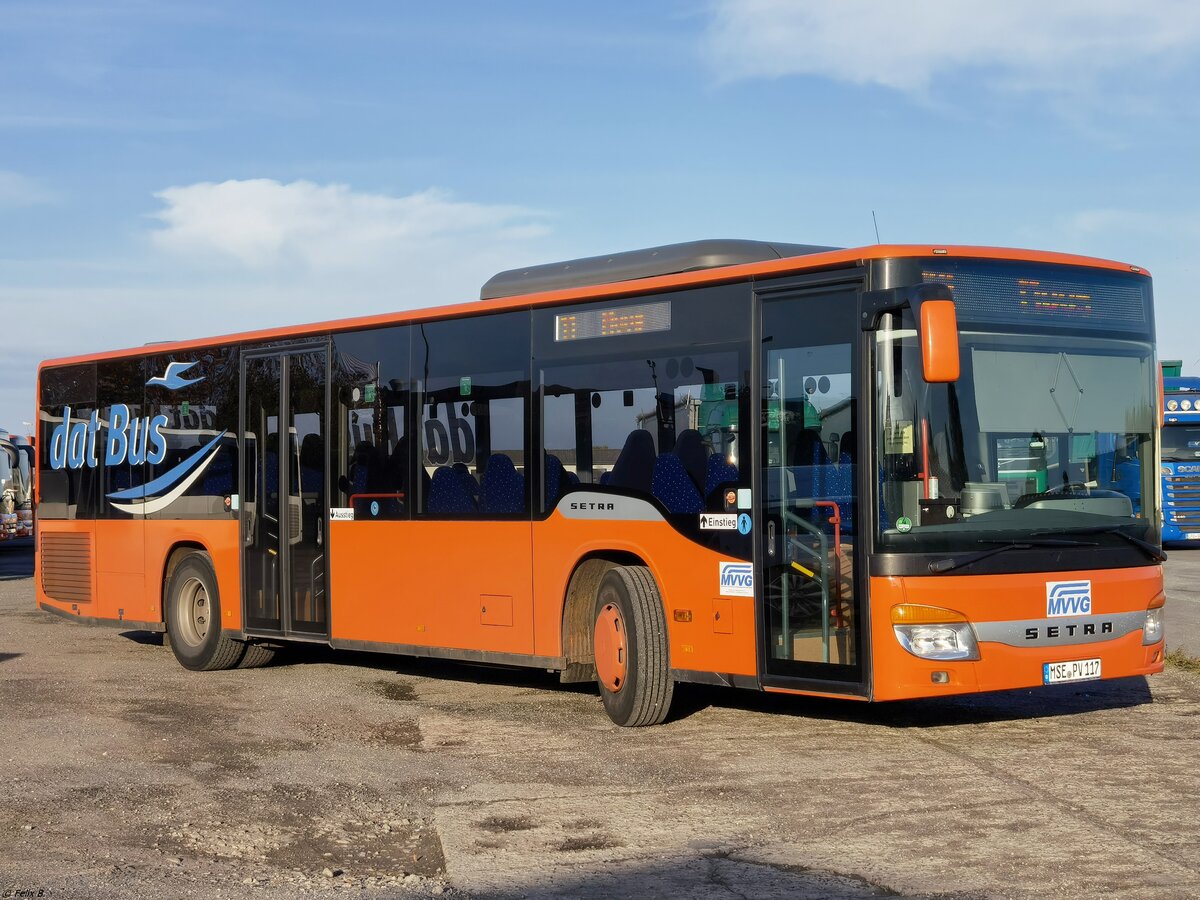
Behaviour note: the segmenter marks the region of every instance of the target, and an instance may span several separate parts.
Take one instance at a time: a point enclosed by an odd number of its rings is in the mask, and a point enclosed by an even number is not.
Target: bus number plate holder
[[[1044,684],[1066,683],[1101,679],[1101,660],[1097,658],[1090,659],[1051,663],[1043,664]]]

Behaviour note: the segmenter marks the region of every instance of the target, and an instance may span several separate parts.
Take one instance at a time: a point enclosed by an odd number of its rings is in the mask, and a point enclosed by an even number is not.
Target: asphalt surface
[[[612,727],[589,686],[560,686],[549,674],[310,650],[263,669],[197,674],[181,669],[155,635],[79,625],[35,610],[27,550],[0,548],[0,649],[0,896],[122,897],[285,897],[330,893],[369,897],[834,897],[1196,897],[1200,892],[1200,677],[1173,668],[1161,676],[965,698],[875,706],[683,687],[672,718],[663,727],[629,730]],[[1185,594],[1191,560],[1173,553],[1168,572]]]

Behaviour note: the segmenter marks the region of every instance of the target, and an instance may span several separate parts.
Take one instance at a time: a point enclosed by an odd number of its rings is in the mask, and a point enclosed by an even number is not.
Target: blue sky
[[[1200,5],[1188,2],[914,0],[904,5],[885,0],[554,3],[83,2],[0,2],[0,334],[0,425],[16,430],[32,416],[34,366],[43,357],[470,299],[490,274],[505,267],[706,237],[743,237],[850,246],[874,242],[873,209],[886,242],[973,243],[1046,248],[1117,258],[1147,267],[1155,274],[1160,354],[1200,369],[1200,315],[1192,301],[1200,221]]]

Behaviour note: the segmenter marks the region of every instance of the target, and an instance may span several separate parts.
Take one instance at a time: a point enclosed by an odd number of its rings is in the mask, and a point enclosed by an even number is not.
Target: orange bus
[[[1062,254],[974,247],[874,246],[852,250],[746,241],[702,241],[502,272],[484,284],[479,302],[46,361],[39,369],[37,603],[42,609],[86,622],[165,632],[179,663],[197,671],[262,665],[289,642],[551,669],[565,682],[596,682],[607,713],[620,726],[661,723],[680,681],[880,702],[1150,674],[1163,670],[1163,585],[1157,480],[1157,386],[1150,276],[1137,266]],[[1099,457],[1123,447],[1140,467],[1138,498],[1113,489]]]

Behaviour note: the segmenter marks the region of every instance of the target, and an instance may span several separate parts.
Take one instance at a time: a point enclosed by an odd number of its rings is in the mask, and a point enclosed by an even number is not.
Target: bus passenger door
[[[247,633],[321,637],[328,635],[328,598],[326,588],[326,492],[327,350],[322,348],[291,349],[287,353],[247,354],[242,361],[242,482],[240,491],[243,555],[244,620]]]
[[[761,579],[765,675],[853,683],[862,682],[861,581],[854,576],[862,561],[860,538],[867,523],[857,502],[858,439],[857,428],[857,285],[765,296],[762,302],[762,366]]]

